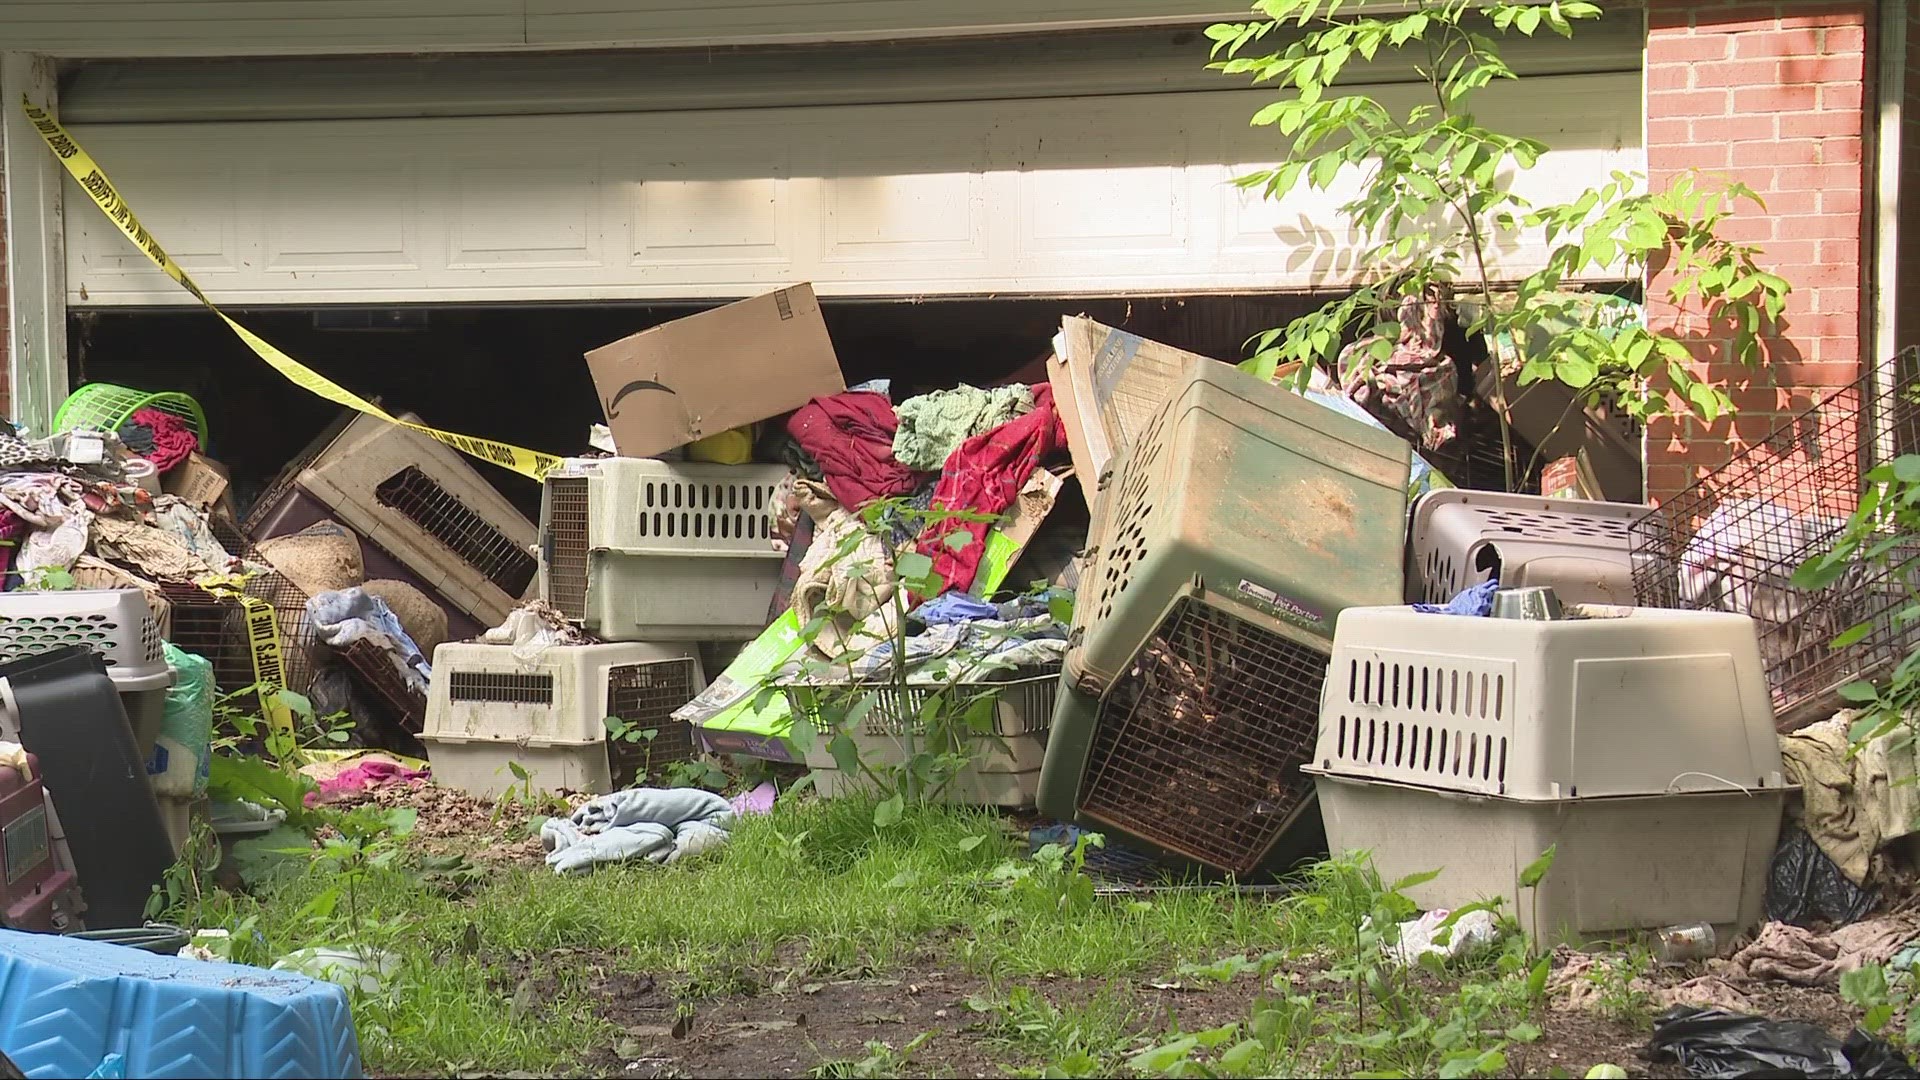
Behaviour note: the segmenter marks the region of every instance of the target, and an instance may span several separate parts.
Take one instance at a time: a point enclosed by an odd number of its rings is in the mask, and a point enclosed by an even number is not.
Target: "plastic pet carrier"
[[[1906,350],[1893,363],[1896,378],[1877,390],[1875,372],[1780,425],[1771,435],[1741,452],[1727,465],[1665,502],[1633,526],[1633,582],[1641,605],[1736,612],[1753,617],[1780,731],[1792,730],[1831,715],[1840,705],[1838,688],[1857,679],[1875,679],[1920,644],[1920,624],[1896,618],[1909,601],[1908,582],[1920,544],[1893,539],[1885,561],[1858,562],[1836,583],[1814,591],[1796,588],[1791,577],[1803,563],[1832,549],[1858,505],[1872,463],[1920,451],[1920,351]],[[1861,623],[1873,628],[1864,638],[1835,649],[1834,638]]]
[[[513,646],[450,642],[435,649],[426,719],[421,739],[428,749],[435,781],[489,799],[523,783],[508,765],[517,762],[532,790],[607,793],[671,762],[691,759],[695,751],[691,727],[670,715],[703,687],[699,662],[692,648],[631,643],[548,647],[522,657]],[[609,717],[622,721],[635,738],[609,739]]]
[[[1430,910],[1501,896],[1534,937],[1579,939],[1698,920],[1737,930],[1761,921],[1766,881],[1787,790],[1752,621],[1735,614],[1593,607],[1596,617],[1543,621],[1420,614],[1409,608],[1348,609],[1340,621],[1311,766],[1331,851],[1368,851],[1386,880],[1439,869],[1439,877],[1409,889],[1412,900]],[[1552,845],[1557,855],[1536,896],[1520,891],[1520,871]]]
[[[1410,451],[1405,441],[1232,368],[1219,364],[1199,367],[1153,417],[1101,492],[1093,557],[1083,579],[1075,614],[1076,648],[1067,657],[1068,675],[1088,693],[1099,695],[1138,659],[1149,642],[1164,635],[1169,604],[1198,584],[1228,609],[1261,615],[1294,627],[1307,639],[1331,640],[1334,618],[1344,607],[1399,602]]]
[[[521,513],[454,450],[415,431],[356,413],[327,431],[268,488],[250,514],[244,531],[256,542],[298,532],[318,522],[331,519],[359,535],[368,580],[397,579],[416,586],[447,610],[451,637],[471,637],[498,624],[531,591],[538,564],[532,552],[537,532]]]
[[[890,685],[828,684],[789,685],[784,690],[794,716],[811,724],[816,734],[803,753],[817,790],[827,797],[863,790],[863,778],[843,773],[828,747],[837,720],[865,696],[873,698],[850,734],[864,764],[901,766],[907,760],[908,735],[924,733],[927,710],[944,706],[961,713],[951,724],[972,760],[941,793],[941,802],[1014,808],[1034,806],[1045,749],[1045,740],[1060,682],[1057,672],[1036,673],[1027,673],[1002,681],[966,681],[947,686],[910,685],[903,690]]]
[[[1462,590],[1495,577],[1506,587],[1549,586],[1565,603],[1633,604],[1631,525],[1649,510],[1642,505],[1562,499],[1446,488],[1421,497],[1412,510],[1408,544],[1407,602],[1443,603]]]
[[[718,465],[617,457],[602,459],[572,459],[545,480],[540,533],[544,597],[599,638],[618,641],[750,639],[762,632],[784,555],[773,546],[771,512],[774,492],[789,473],[785,465]]]
[[[132,588],[38,592],[19,591],[0,593],[0,662],[40,654],[68,645],[82,645],[102,657],[128,716],[137,742],[144,752],[151,750],[163,717],[166,692],[173,680],[162,651],[162,635],[143,592]]]

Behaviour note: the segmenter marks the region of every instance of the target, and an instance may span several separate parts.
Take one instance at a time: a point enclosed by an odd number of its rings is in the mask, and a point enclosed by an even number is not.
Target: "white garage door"
[[[826,296],[1169,293],[1322,288],[1351,279],[1352,242],[1333,211],[1342,195],[1302,192],[1275,204],[1239,192],[1229,178],[1273,159],[1276,134],[1245,123],[1270,92],[1236,90],[672,111],[73,125],[150,230],[221,304],[380,304],[731,297],[808,279]],[[1519,185],[1533,199],[1562,199],[1620,169],[1642,169],[1638,72],[1539,75],[1485,96],[1483,122],[1543,140],[1554,148]],[[145,261],[75,189],[69,189],[66,251],[73,306],[180,304],[187,298]],[[1540,263],[1538,238],[1509,237],[1500,262],[1506,276]],[[1413,86],[1375,86],[1374,95],[1396,109],[1418,100]]]

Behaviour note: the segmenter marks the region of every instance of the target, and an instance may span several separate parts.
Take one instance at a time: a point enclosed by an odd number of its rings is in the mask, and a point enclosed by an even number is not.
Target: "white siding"
[[[960,4],[948,0],[5,0],[0,3],[0,41],[6,48],[68,56],[193,56],[632,46],[693,46],[761,42],[861,40],[1200,20],[1245,12],[1249,5],[1228,0],[971,0]]]
[[[1265,203],[1230,186],[1229,177],[1271,159],[1273,132],[1245,126],[1266,90],[1044,100],[538,117],[75,127],[146,225],[218,301],[239,305],[731,297],[808,279],[825,295],[890,297],[990,293],[1069,294],[1304,289],[1337,285],[1351,277],[1352,243],[1337,227],[1338,192]],[[1617,169],[1641,169],[1637,75],[1540,77],[1487,95],[1481,117],[1491,125],[1541,138],[1555,148],[1519,186],[1535,199],[1565,198]],[[69,300],[76,305],[179,304],[185,299],[70,185],[67,218]],[[1538,239],[1511,238],[1501,259],[1504,275],[1539,264]],[[1396,108],[1413,104],[1412,87],[1380,87],[1377,96]]]

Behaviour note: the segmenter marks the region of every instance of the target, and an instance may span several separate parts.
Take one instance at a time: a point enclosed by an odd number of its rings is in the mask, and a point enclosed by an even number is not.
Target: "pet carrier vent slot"
[[[510,597],[523,594],[537,571],[537,561],[528,553],[416,466],[409,466],[379,484],[375,492],[378,503],[399,512],[459,556],[468,565],[485,576]]]
[[[1160,456],[1162,448],[1157,436],[1157,425],[1136,445],[1135,454],[1127,460],[1125,474],[1116,504],[1117,520],[1121,523],[1108,550],[1103,552],[1103,567],[1094,617],[1096,621],[1108,618],[1116,601],[1130,582],[1134,567],[1147,555],[1147,523],[1154,513],[1151,468]]]
[[[552,705],[554,697],[554,681],[550,674],[526,674],[474,671],[454,671],[449,673],[449,700],[523,704]]]
[[[569,619],[585,618],[588,584],[588,555],[589,479],[584,476],[552,476],[547,479],[548,511],[548,533],[547,598]]]
[[[623,787],[669,763],[688,760],[695,756],[695,742],[691,724],[673,720],[671,714],[695,694],[694,659],[678,660],[614,666],[608,669],[608,714],[624,722],[631,729],[641,733],[637,739],[609,739],[610,760],[615,787]]]
[[[121,660],[116,655],[121,649],[114,633],[121,627],[104,614],[65,616],[31,616],[0,619],[0,654],[15,656],[33,655],[70,645],[84,645],[102,656],[109,666],[116,666]]]
[[[1298,770],[1310,757],[1316,736],[1318,705],[1326,674],[1326,655],[1194,598],[1181,599],[1103,701],[1081,796],[1084,815],[1186,856],[1239,874],[1258,869],[1312,792],[1311,782]],[[1383,752],[1383,732],[1369,731],[1371,753]]]
[[[1513,674],[1506,664],[1439,663],[1426,656],[1389,652],[1369,652],[1365,659],[1350,655],[1335,660],[1346,702],[1328,718],[1335,726],[1334,755],[1342,760],[1372,767],[1369,773],[1413,783],[1436,784],[1439,777],[1458,777],[1498,784],[1505,783],[1507,733],[1514,719]]]
[[[767,501],[768,492],[764,486],[750,483],[670,479],[644,482],[641,487],[641,512],[637,517],[636,536],[649,539],[687,539],[766,540],[771,538],[771,524]]]

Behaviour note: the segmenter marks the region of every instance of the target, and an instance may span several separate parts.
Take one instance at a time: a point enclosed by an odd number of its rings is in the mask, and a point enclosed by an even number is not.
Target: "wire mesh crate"
[[[191,583],[170,582],[159,585],[171,608],[169,640],[179,649],[204,657],[212,664],[216,684],[223,693],[235,693],[256,684],[253,646],[243,604],[238,598],[219,595]],[[266,602],[273,610],[279,641],[282,678],[285,688],[305,695],[316,672],[313,651],[315,639],[306,610],[307,593],[277,571],[265,570],[248,577],[244,590],[246,595]]]
[[[1196,589],[1167,607],[1151,637],[1091,709],[1088,695],[1070,690],[1056,711],[1041,792],[1041,811],[1239,876],[1252,874],[1290,852],[1290,834],[1312,807],[1314,788],[1300,767],[1312,759],[1329,646],[1306,632]]]
[[[1444,603],[1461,590],[1497,576],[1504,587],[1551,586],[1565,603],[1633,604],[1630,526],[1648,511],[1641,505],[1562,499],[1446,488],[1429,493],[1416,502],[1410,516],[1406,599],[1410,602]]]
[[[1878,389],[1869,375],[1786,421],[1724,466],[1646,515],[1632,529],[1633,587],[1641,605],[1743,613],[1754,619],[1779,730],[1792,730],[1832,713],[1840,685],[1883,672],[1920,642],[1920,623],[1898,624],[1893,615],[1908,602],[1908,585],[1920,546],[1895,542],[1886,562],[1858,562],[1838,582],[1818,590],[1797,589],[1790,580],[1799,566],[1832,548],[1858,504],[1872,462],[1920,449],[1920,350],[1899,355],[1890,385]],[[1831,646],[1840,633],[1863,622],[1874,628],[1863,639],[1841,648]]]

